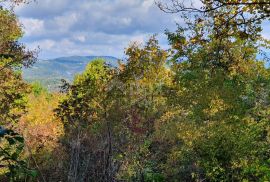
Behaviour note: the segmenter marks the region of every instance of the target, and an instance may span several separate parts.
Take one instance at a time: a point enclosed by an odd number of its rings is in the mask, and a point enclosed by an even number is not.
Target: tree
[[[266,19],[270,17],[270,3],[266,0],[228,0],[230,1],[224,0],[201,0],[197,1],[189,0],[189,2],[181,0],[169,0],[169,4],[168,2],[158,1],[157,4],[162,11],[173,13],[185,12],[204,13],[209,13],[217,11],[219,11],[225,7],[225,8],[232,9],[236,8],[238,10],[236,15],[244,15],[245,12],[250,14],[253,15],[249,20],[256,21],[263,19]],[[248,21],[244,21],[246,22],[241,22],[244,23],[251,23]]]
[[[194,15],[198,22],[200,23],[204,21],[205,24],[210,24],[209,27],[211,27],[217,31],[218,35],[224,36],[227,35],[229,36],[234,33],[238,33],[245,37],[249,36],[254,38],[254,34],[256,37],[261,31],[261,24],[263,20],[268,20],[270,17],[270,3],[266,0],[228,0],[205,0],[195,1],[191,0],[187,1],[177,0],[162,1],[162,0],[157,2],[157,4],[161,10],[170,13],[179,13],[182,15],[186,15],[186,13],[190,13]],[[211,22],[205,21],[207,16],[213,20]],[[220,29],[225,32],[219,31]],[[205,18],[199,18],[203,16]]]
[[[27,112],[20,119],[20,120],[16,126],[16,130],[24,137],[25,145],[23,154],[23,158],[27,161],[28,168],[32,168],[37,170],[39,175],[36,180],[45,181],[56,181],[64,177],[63,166],[65,159],[65,154],[62,146],[61,145],[60,140],[64,134],[63,131],[63,126],[59,118],[55,116],[54,110],[58,105],[62,97],[62,94],[56,93],[50,93],[44,88],[43,88],[39,82],[31,83],[32,88],[32,92],[27,96],[28,100],[27,107]]]
[[[168,105],[172,108],[167,111],[156,125],[156,139],[163,144],[163,151],[167,151],[166,164],[161,164],[165,178],[180,181],[256,181],[269,179],[268,151],[268,119],[264,114],[268,113],[269,95],[269,71],[265,68],[264,63],[257,56],[260,51],[261,38],[260,31],[255,29],[257,23],[251,22],[246,26],[251,28],[248,36],[242,36],[242,26],[234,26],[238,20],[230,7],[225,6],[213,12],[207,12],[203,20],[195,16],[195,20],[187,20],[187,26],[178,28],[176,32],[167,32],[168,38],[171,45],[171,69],[174,75],[173,82],[167,89]],[[221,15],[218,19],[216,15]],[[226,12],[229,16],[225,17]]]
[[[36,60],[35,53],[26,49],[24,45],[18,42],[18,40],[22,35],[22,31],[20,26],[14,13],[10,10],[4,9],[0,4],[0,76],[0,124],[2,128],[7,128],[2,131],[1,140],[1,162],[6,164],[1,166],[6,172],[9,178],[18,180],[18,178],[22,175],[16,176],[16,171],[27,172],[26,163],[19,158],[23,148],[24,140],[16,133],[12,130],[14,125],[16,124],[21,116],[25,112],[26,96],[28,89],[27,84],[22,80],[21,69],[24,65],[26,67],[30,65]]]
[[[68,141],[73,141],[66,144],[71,148],[69,161],[70,181],[83,180],[105,181],[126,180],[142,180],[160,178],[157,170],[155,169],[152,156],[148,155],[152,142],[151,138],[154,128],[155,121],[161,116],[165,109],[165,99],[162,95],[162,90],[164,85],[170,82],[169,75],[170,71],[166,67],[167,53],[158,46],[157,40],[153,37],[148,41],[144,47],[136,44],[130,45],[126,50],[127,57],[126,64],[120,63],[119,68],[113,68],[109,67],[101,60],[94,61],[89,64],[84,72],[76,77],[74,83],[69,87],[67,98],[63,100],[57,110],[57,114],[65,124],[66,128],[66,136]]]
[[[122,129],[118,133],[119,141],[118,145],[120,150],[119,159],[122,163],[119,174],[121,179],[129,181],[154,181],[163,179],[162,175],[159,170],[158,165],[159,161],[156,159],[154,154],[159,151],[152,151],[153,147],[158,145],[152,138],[155,129],[154,127],[156,122],[163,114],[166,110],[166,99],[163,95],[163,90],[164,86],[171,83],[170,71],[166,65],[168,53],[160,47],[155,37],[153,36],[148,40],[144,46],[136,44],[131,44],[126,50],[127,59],[125,64],[121,65],[119,74],[117,76],[117,84],[114,90],[115,96],[115,104],[112,110],[112,113],[116,112],[120,113],[114,116],[114,120],[118,121],[119,125]]]
[[[3,3],[8,2],[13,4],[14,5],[18,5],[22,3],[29,3],[31,0],[0,0],[0,3]],[[33,0],[34,1],[36,0]]]
[[[7,124],[12,125],[12,122],[15,122],[19,118],[24,107],[25,101],[25,94],[27,90],[27,86],[22,80],[20,69],[23,66],[27,67],[31,65],[36,60],[35,53],[30,51],[26,50],[25,46],[17,41],[22,35],[22,31],[18,22],[15,15],[11,12],[7,10],[1,9],[0,12],[0,22],[1,26],[0,37],[0,74],[1,86],[0,88],[1,92],[0,98],[1,102],[1,108],[0,106],[1,114],[1,118],[0,120],[2,124]]]
[[[112,162],[112,126],[110,118],[108,118],[108,110],[111,104],[111,99],[109,98],[108,91],[110,88],[110,82],[114,74],[114,70],[105,64],[105,60],[97,59],[88,64],[84,73],[77,75],[73,83],[68,90],[66,98],[61,103],[56,111],[58,116],[60,117],[65,126],[66,144],[67,148],[70,155],[68,161],[68,181],[82,181],[86,180],[103,181],[113,181],[115,170],[115,166]]]

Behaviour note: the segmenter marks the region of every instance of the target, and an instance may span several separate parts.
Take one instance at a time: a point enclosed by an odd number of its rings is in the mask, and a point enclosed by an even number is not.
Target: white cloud
[[[23,25],[24,28],[23,28],[25,32],[25,36],[29,36],[42,35],[40,34],[44,33],[44,21],[42,20],[31,18],[21,18],[20,20]]]
[[[127,26],[131,24],[132,20],[131,18],[123,18],[121,19],[120,20],[121,24]]]
[[[74,40],[76,40],[82,42],[82,43],[86,41],[86,37],[83,35],[76,35],[78,36],[74,36]]]
[[[75,12],[71,12],[73,13],[68,14],[55,17],[52,21],[52,23],[55,23],[55,27],[59,28],[58,29],[58,31],[64,32],[67,31],[74,25],[79,21],[79,15]]]
[[[110,56],[114,56],[119,58],[123,58],[123,54],[126,47],[132,42],[137,42],[141,44],[147,40],[151,35],[149,34],[122,35],[115,35],[100,33],[93,33],[93,32],[88,35],[80,35],[80,32],[75,36],[71,38],[64,38],[59,40],[45,39],[29,43],[29,47],[32,48],[40,47],[41,51],[40,56],[42,59],[47,58],[51,58],[65,56],[81,55]],[[157,37],[160,39],[162,44],[167,44],[167,42],[163,42],[162,40],[164,37],[162,36]],[[77,42],[81,37],[86,40],[83,42]],[[94,43],[92,42],[93,38],[96,38]],[[47,54],[49,51],[50,55]],[[165,45],[162,46],[165,47]]]
[[[43,39],[45,40],[34,41],[28,44],[31,49],[35,49],[35,48],[39,47],[43,50],[41,51],[50,51],[56,44],[57,43],[53,40],[47,39]]]
[[[143,42],[151,35],[157,33],[162,34],[166,28],[175,29],[175,21],[179,20],[175,14],[167,14],[158,9],[153,0],[74,0],[37,0],[37,2],[17,8],[16,11],[26,28],[26,33],[27,37],[23,40],[26,44],[31,46],[40,44],[42,52],[41,58],[63,56],[73,54],[81,54],[85,53],[97,55],[108,55],[120,57],[123,55],[124,49],[131,41]]]
[[[165,29],[176,30],[176,22],[182,24],[183,21],[178,14],[167,14],[158,9],[155,4],[155,0],[36,0],[36,2],[17,7],[15,11],[19,16],[22,23],[24,24],[26,35],[22,41],[32,48],[39,45],[42,52],[39,57],[43,58],[65,56],[74,54],[79,55],[108,55],[122,58],[124,50],[132,40],[141,43],[147,40],[150,36],[158,32],[161,45],[166,48],[168,47],[166,37],[163,33]],[[270,39],[269,29],[269,25],[265,23],[263,34]],[[200,0],[193,0],[194,6],[199,8],[201,5]],[[186,3],[190,2],[182,0]],[[168,2],[167,0],[160,1]]]
[[[150,7],[151,8],[155,2],[154,0],[145,0],[144,2],[143,0],[142,6],[143,10],[144,10],[148,11]]]

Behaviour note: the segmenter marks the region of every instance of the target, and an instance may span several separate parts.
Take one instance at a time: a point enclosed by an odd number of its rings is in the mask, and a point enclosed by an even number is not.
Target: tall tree
[[[24,65],[26,67],[30,65],[36,60],[34,52],[27,50],[24,45],[18,42],[19,39],[22,35],[21,27],[14,13],[10,10],[3,8],[2,5],[3,1],[1,1],[0,8],[0,79],[0,114],[1,136],[1,146],[0,150],[1,162],[1,167],[9,170],[5,170],[9,176],[10,179],[17,180],[21,176],[16,172],[27,172],[26,164],[19,158],[24,146],[23,138],[13,131],[12,130],[13,127],[18,120],[25,111],[26,97],[28,90],[27,84],[22,80],[21,69]]]
[[[68,150],[71,155],[69,161],[70,181],[83,180],[106,181],[116,181],[117,179],[132,180],[142,180],[148,178],[150,174],[155,174],[155,163],[151,162],[152,156],[147,155],[152,143],[151,138],[154,128],[155,121],[161,116],[165,106],[165,99],[162,95],[163,86],[170,81],[169,76],[170,72],[166,66],[167,53],[158,46],[158,42],[155,38],[151,38],[144,47],[133,43],[126,51],[127,57],[126,64],[121,63],[118,68],[107,67],[103,60],[97,60],[90,63],[83,74],[77,76],[74,82],[71,86],[68,92],[67,98],[62,101],[57,111],[58,115],[66,125],[66,133],[68,140]]]
[[[257,112],[268,113],[269,95],[269,73],[264,64],[258,57],[262,41],[260,20],[252,21],[242,25],[238,24],[244,19],[239,18],[240,14],[234,11],[240,7],[226,5],[222,7],[207,11],[196,11],[204,13],[204,18],[196,16],[192,19],[186,19],[188,23],[174,32],[167,32],[168,38],[172,47],[171,52],[172,71],[174,76],[173,83],[168,87],[167,92],[169,103],[173,109],[167,112],[156,126],[157,140],[172,144],[166,157],[166,165],[162,164],[166,178],[181,181],[254,181],[265,180],[269,178],[268,151],[269,150],[267,137],[269,133],[268,129],[269,121],[265,115]],[[205,7],[217,5],[210,1],[201,1]],[[252,14],[246,18],[253,18],[259,14]],[[193,11],[187,7],[186,11]]]
[[[98,181],[113,181],[115,167],[112,162],[112,126],[110,118],[108,118],[108,110],[111,104],[111,100],[108,95],[108,91],[110,88],[110,82],[114,73],[113,69],[112,69],[105,64],[104,60],[99,59],[88,64],[84,73],[78,75],[68,90],[67,96],[60,104],[58,109],[56,110],[58,115],[64,123],[66,139],[65,145],[69,154],[68,165],[69,167],[67,176],[69,176],[67,180],[72,182],[89,180]]]
[[[151,150],[158,144],[151,138],[155,129],[154,126],[158,119],[162,116],[166,109],[166,99],[163,94],[163,90],[164,86],[171,83],[170,71],[167,65],[167,52],[160,47],[155,37],[151,37],[144,46],[139,45],[135,43],[126,49],[127,58],[126,63],[120,67],[121,69],[117,78],[119,84],[116,88],[115,92],[116,94],[114,112],[118,110],[119,115],[113,120],[119,120],[120,126],[125,126],[121,132],[120,138],[124,138],[121,143],[118,144],[121,152],[120,154],[123,164],[120,169],[121,178],[128,181],[132,180],[137,181],[154,181],[162,179],[162,177],[158,169],[158,159],[155,158]]]

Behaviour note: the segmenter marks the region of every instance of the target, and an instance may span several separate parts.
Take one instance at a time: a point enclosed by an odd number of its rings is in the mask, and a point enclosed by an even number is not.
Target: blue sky
[[[124,54],[124,49],[132,41],[144,42],[153,34],[158,33],[160,42],[163,47],[167,46],[166,38],[163,31],[167,28],[173,31],[176,27],[176,22],[180,22],[178,14],[167,14],[158,9],[153,0],[36,0],[38,1],[17,7],[15,11],[24,27],[25,36],[22,40],[28,47],[32,49],[38,46],[42,49],[39,58],[44,59],[62,56],[81,55],[107,55],[122,58]]]
[[[175,30],[177,22],[181,24],[181,20],[177,14],[167,14],[158,9],[153,0],[36,0],[36,2],[16,7],[15,11],[24,27],[25,36],[22,40],[30,49],[34,49],[39,46],[41,50],[39,57],[43,59],[53,58],[62,56],[81,55],[91,55],[100,56],[105,55],[114,56],[122,59],[124,54],[124,49],[131,41],[144,42],[152,35],[157,33],[162,47],[167,48],[166,36],[164,34],[164,29]],[[263,34],[270,39],[270,23],[265,23]]]

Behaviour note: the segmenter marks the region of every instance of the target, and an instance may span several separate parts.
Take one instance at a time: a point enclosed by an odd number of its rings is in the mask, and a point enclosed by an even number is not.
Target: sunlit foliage
[[[183,26],[178,25],[176,31],[166,31],[170,47],[167,51],[161,48],[155,36],[151,37],[145,44],[131,43],[125,50],[126,59],[120,60],[117,67],[108,66],[104,59],[96,59],[88,64],[84,72],[77,75],[72,83],[64,82],[61,93],[50,93],[38,83],[29,86],[21,78],[21,66],[28,66],[35,60],[33,52],[27,50],[18,41],[22,34],[15,15],[11,11],[0,9],[0,34],[0,121],[3,126],[14,128],[26,138],[24,139],[13,131],[0,128],[1,144],[0,152],[2,173],[15,180],[31,180],[24,174],[38,175],[37,180],[44,181],[68,181],[72,182],[89,181],[105,182],[124,181],[145,181],[149,182],[176,181],[269,181],[270,177],[270,127],[269,123],[270,85],[270,72],[266,66],[263,51],[269,47],[269,41],[262,36],[262,21],[269,18],[269,1],[244,0],[238,1],[202,0],[199,8],[177,0],[172,0],[158,5],[162,10],[180,14],[186,22]],[[23,151],[24,141],[27,147]],[[29,168],[36,168],[35,172]],[[24,156],[22,161],[21,152]]]

